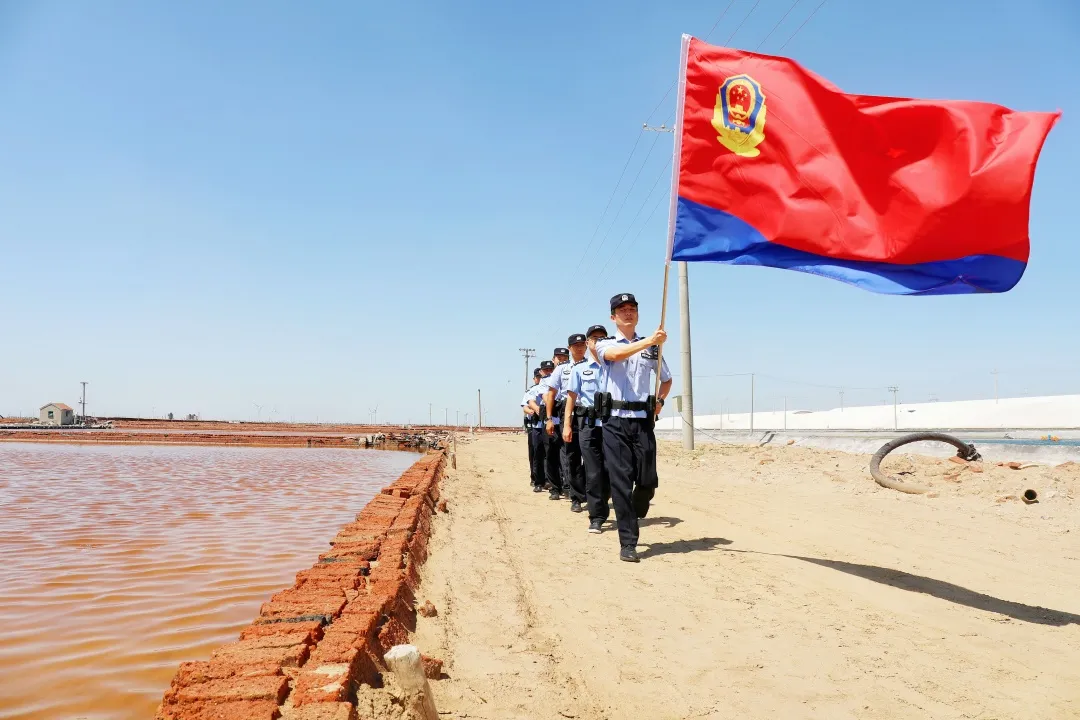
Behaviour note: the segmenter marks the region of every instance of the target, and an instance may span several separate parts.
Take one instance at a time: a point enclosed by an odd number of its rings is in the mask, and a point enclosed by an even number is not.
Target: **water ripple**
[[[349,522],[371,497],[417,459],[415,454],[377,451],[215,447],[0,445],[0,720],[35,720],[60,717],[120,720],[151,717],[180,661],[206,658],[214,646],[233,641],[271,594],[292,584],[296,572],[311,566],[340,527]]]

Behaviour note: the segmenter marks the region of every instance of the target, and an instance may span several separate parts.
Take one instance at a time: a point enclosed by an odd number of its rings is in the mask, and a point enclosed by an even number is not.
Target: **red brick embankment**
[[[240,634],[238,641],[216,649],[208,660],[182,663],[157,713],[159,720],[377,720],[356,712],[357,689],[362,685],[379,687],[384,655],[392,646],[405,643],[416,622],[415,595],[419,582],[419,568],[426,559],[432,519],[439,499],[438,485],[446,460],[445,452],[429,452],[381,492],[331,542],[331,547],[312,568],[299,572],[294,586],[271,597],[261,608],[259,617]],[[439,662],[427,660],[429,672],[438,674]]]
[[[158,430],[169,429],[177,431],[217,431],[237,433],[272,432],[321,434],[372,434],[401,432],[420,433],[439,433],[454,430],[459,432],[468,430],[467,426],[456,426],[412,424],[408,426],[397,424],[301,423],[271,422],[238,422],[207,420],[172,420],[128,418],[99,418],[111,422],[114,429],[137,430]],[[474,433],[500,432],[521,429],[517,426],[509,427],[495,427],[471,428]]]
[[[33,442],[77,444],[126,445],[200,445],[223,446],[347,448],[367,447],[364,437],[333,435],[265,435],[245,433],[219,433],[179,432],[175,433],[80,430],[76,431],[52,430],[0,430],[0,442]],[[400,443],[390,441],[376,445],[381,449],[398,447]]]

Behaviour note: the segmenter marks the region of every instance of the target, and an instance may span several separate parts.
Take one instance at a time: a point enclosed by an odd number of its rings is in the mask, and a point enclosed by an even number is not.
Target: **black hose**
[[[982,458],[973,445],[968,444],[953,436],[938,432],[917,432],[897,438],[883,445],[873,456],[870,463],[870,472],[876,482],[880,485],[887,488],[910,494],[920,494],[928,492],[928,488],[904,482],[898,478],[887,476],[881,472],[880,465],[883,459],[894,450],[906,444],[922,441],[938,441],[950,444],[958,449],[957,457],[967,461],[975,461]]]

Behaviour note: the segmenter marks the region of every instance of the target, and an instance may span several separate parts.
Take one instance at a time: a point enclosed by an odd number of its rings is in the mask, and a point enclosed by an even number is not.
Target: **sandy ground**
[[[420,620],[414,640],[424,652],[445,659],[447,677],[432,684],[442,717],[507,719],[826,718],[1078,718],[1080,709],[1080,467],[1009,469],[987,465],[979,473],[940,459],[900,457],[885,466],[934,489],[933,497],[905,495],[875,486],[866,471],[868,457],[793,447],[762,449],[713,445],[688,453],[668,442],[660,448],[660,490],[641,532],[641,564],[620,563],[615,530],[588,535],[586,516],[569,513],[569,503],[529,492],[525,437],[506,434],[459,443],[458,467],[443,484],[451,513],[439,514],[418,600],[431,599],[440,615]],[[1027,506],[1015,499],[1027,487],[1037,488],[1043,501]]]

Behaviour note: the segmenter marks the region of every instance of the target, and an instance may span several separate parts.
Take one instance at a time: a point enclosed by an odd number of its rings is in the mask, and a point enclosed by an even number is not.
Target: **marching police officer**
[[[589,533],[601,533],[603,524],[609,517],[610,486],[603,459],[603,420],[598,417],[594,400],[597,390],[603,387],[603,375],[604,365],[595,358],[596,343],[607,335],[607,330],[601,325],[594,325],[587,330],[588,353],[574,365],[567,390],[564,427],[564,441],[569,448],[571,434],[575,435],[584,466],[586,503],[589,516]]]
[[[555,366],[552,361],[545,360],[541,362],[539,370],[540,380],[527,392],[527,403],[537,419],[535,432],[530,433],[530,441],[533,445],[531,473],[531,480],[533,484],[533,491],[537,493],[542,492],[548,479],[548,460],[547,443],[542,420],[544,416],[544,410],[542,406],[543,396],[547,389],[546,380],[552,373]]]
[[[577,513],[582,511],[582,504],[586,502],[586,488],[578,437],[574,430],[573,413],[567,409],[569,402],[568,392],[575,367],[585,361],[587,342],[585,334],[577,333],[569,336],[568,343],[572,361],[561,366],[556,373],[558,379],[551,381],[557,393],[555,407],[557,413],[562,419],[562,455],[563,477],[568,487],[571,501],[571,511]]]
[[[521,404],[524,415],[523,423],[525,428],[528,451],[531,485],[535,488],[538,483],[535,460],[537,440],[533,437],[539,438],[541,434],[538,407],[536,407],[536,388],[539,384],[541,379],[541,370],[537,367],[533,372],[534,385],[525,391]],[[543,485],[542,479],[538,484]],[[533,402],[530,406],[530,398]]]
[[[636,550],[639,534],[638,519],[645,516],[658,483],[654,423],[671,388],[671,375],[666,363],[657,369],[658,346],[667,340],[667,334],[661,327],[646,338],[637,334],[638,304],[632,293],[622,293],[610,298],[611,319],[616,325],[615,335],[599,341],[595,352],[605,370],[605,404],[610,402],[610,416],[604,420],[603,431],[604,461],[609,477],[621,548],[620,559],[629,562],[639,562]],[[658,396],[652,396],[654,371],[658,372],[661,383]]]
[[[551,486],[549,499],[556,500],[569,495],[566,479],[563,475],[562,446],[563,442],[559,426],[561,422],[556,405],[560,400],[560,382],[562,375],[561,367],[567,364],[569,357],[569,350],[564,347],[556,347],[553,352],[555,370],[541,382],[545,387],[544,402],[545,431],[547,438],[545,450],[546,455],[547,479]]]

